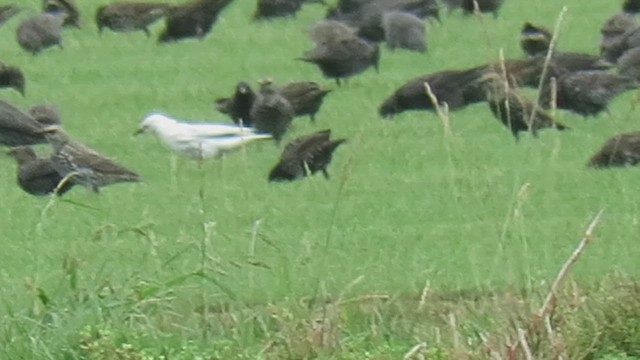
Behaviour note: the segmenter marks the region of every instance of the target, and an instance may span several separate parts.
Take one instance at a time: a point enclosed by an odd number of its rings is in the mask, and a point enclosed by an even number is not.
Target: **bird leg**
[[[143,30],[145,33],[148,39],[149,38],[151,37],[151,34],[148,28],[146,27],[144,27]]]
[[[337,86],[341,86],[342,84],[341,80],[339,79],[341,78],[337,78],[335,79]]]
[[[324,174],[325,179],[329,180],[330,178],[328,171],[327,172],[326,168],[323,168],[322,170],[323,176]]]

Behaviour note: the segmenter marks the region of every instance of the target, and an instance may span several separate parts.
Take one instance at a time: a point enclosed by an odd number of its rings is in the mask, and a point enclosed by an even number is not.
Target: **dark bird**
[[[253,15],[254,19],[258,20],[269,19],[280,17],[294,17],[301,9],[304,3],[316,3],[325,5],[324,0],[258,0],[256,9]]]
[[[601,57],[614,64],[620,56],[629,49],[640,46],[640,26],[634,15],[622,12],[612,16],[604,23],[601,29],[601,34],[600,53]]]
[[[382,104],[379,109],[379,114],[383,117],[390,117],[408,110],[436,110],[426,91],[424,83],[428,83],[440,105],[447,104],[450,110],[458,110],[470,104],[484,101],[486,97],[483,87],[476,82],[486,70],[486,66],[481,66],[463,70],[448,70],[420,77],[410,81],[398,89],[388,98]]]
[[[335,39],[318,44],[313,50],[306,52],[300,60],[317,65],[320,69],[325,77],[335,79],[337,84],[341,86],[341,80],[354,76],[363,72],[372,65],[377,72],[380,54],[378,45],[373,45],[357,37]]]
[[[43,0],[43,11],[46,13],[63,13],[66,15],[64,19],[63,26],[72,26],[80,29],[80,14],[75,0]]]
[[[636,81],[640,81],[640,47],[636,47],[627,51],[618,59],[617,64],[618,74],[624,76],[635,79]]]
[[[41,144],[47,142],[42,133],[43,125],[37,121],[31,116],[26,114],[10,104],[0,100],[0,145],[13,147],[17,146]]]
[[[622,11],[629,14],[635,14],[640,13],[640,1],[638,0],[625,0],[622,7]]]
[[[189,38],[195,38],[202,39],[210,32],[220,13],[232,0],[195,0],[180,6],[173,6],[168,12],[165,18],[165,28],[157,40],[161,43],[173,42]]]
[[[296,116],[310,116],[311,122],[315,121],[315,115],[319,110],[323,102],[324,98],[331,90],[327,89],[323,89],[320,85],[314,82],[292,82],[282,86],[279,90],[280,94],[290,103]]]
[[[315,24],[309,31],[309,38],[317,45],[343,38],[352,38],[356,36],[357,29],[355,29],[342,22],[334,20],[321,20]]]
[[[413,14],[396,11],[388,11],[383,16],[383,26],[385,34],[385,39],[387,46],[391,49],[401,48],[423,53],[427,51],[426,38],[426,29],[422,20]]]
[[[397,11],[412,14],[422,19],[432,17],[439,21],[439,5],[436,0],[373,0],[363,4],[353,11],[345,12],[337,10],[328,15],[327,19],[337,20],[346,23],[350,26],[358,29],[357,35],[366,40],[372,42],[382,42],[385,38],[385,31],[383,23],[383,17],[386,12]]]
[[[61,115],[58,109],[52,105],[46,104],[38,104],[30,107],[27,112],[32,118],[44,126],[60,124],[61,122]]]
[[[565,74],[557,79],[557,83],[556,104],[557,108],[568,110],[586,117],[589,116],[595,116],[601,112],[606,110],[610,101],[620,94],[638,87],[638,83],[632,78],[600,71],[579,71]],[[544,86],[540,98],[542,106],[546,107],[550,104],[551,92],[549,86]]]
[[[35,55],[48,48],[57,45],[62,49],[62,36],[61,32],[64,19],[66,15],[62,13],[45,13],[28,18],[19,25],[16,32],[19,45],[25,50]]]
[[[0,25],[2,25],[3,24],[14,16],[18,14],[21,10],[18,6],[12,5],[3,5],[5,6],[0,6]]]
[[[258,132],[271,134],[278,145],[286,132],[295,114],[291,105],[275,88],[270,80],[265,80],[261,82],[261,87],[258,95],[250,111],[250,117],[254,127],[258,130]]]
[[[289,143],[285,147],[278,163],[270,172],[268,179],[270,182],[277,181],[291,181],[315,174],[316,172],[321,171],[326,179],[329,179],[327,168],[331,161],[333,153],[337,147],[346,141],[346,139],[330,140],[331,130],[324,130],[312,134],[300,137]]]
[[[249,84],[245,82],[241,82],[237,84],[234,94],[230,97],[224,98],[219,98],[215,100],[215,107],[220,112],[229,115],[233,122],[237,124],[241,124],[244,126],[251,126],[253,123],[250,114],[251,109],[257,96],[254,92]]]
[[[99,192],[99,188],[112,184],[122,182],[137,182],[141,181],[139,175],[123,167],[112,160],[101,155],[97,152],[78,142],[72,141],[64,131],[57,125],[44,127],[43,132],[53,148],[53,154],[51,160],[54,168],[62,178],[69,176],[69,181],[75,184],[84,186],[96,193]]]
[[[613,66],[609,63],[608,63],[597,56],[589,54],[572,52],[558,52],[560,51],[552,53],[551,64],[558,73],[594,70],[607,70]],[[539,61],[544,61],[544,57],[539,57]]]
[[[96,12],[95,20],[100,34],[105,27],[110,29],[115,32],[128,32],[142,30],[147,36],[151,35],[148,27],[163,16],[169,7],[169,4],[157,3],[134,2],[130,3],[126,2],[121,2],[99,7]]]
[[[0,88],[12,88],[14,89],[24,96],[25,94],[25,79],[24,75],[21,70],[17,67],[4,64],[0,62]]]
[[[530,131],[535,138],[539,130],[547,128],[555,128],[558,130],[564,130],[569,128],[557,122],[540,108],[526,98],[515,89],[509,87],[501,76],[495,73],[489,73],[477,81],[484,85],[487,96],[487,101],[492,112],[496,118],[500,120],[505,127],[510,130],[517,141],[519,140],[519,133],[523,131]]]
[[[462,0],[461,7],[464,13],[469,15],[475,13],[475,2],[478,6],[478,10],[482,13],[493,13],[494,18],[497,18],[499,9],[503,4],[504,0]]]
[[[32,148],[27,146],[11,148],[7,153],[16,160],[18,166],[17,171],[17,182],[21,189],[30,194],[37,196],[44,196],[53,193],[57,188],[62,178],[54,168],[51,159],[45,158],[38,158]],[[70,180],[61,185],[56,195],[61,196],[71,189],[74,185]]]
[[[528,57],[534,57],[546,54],[549,48],[552,37],[551,31],[541,26],[534,25],[526,21],[521,31],[521,39],[520,43],[523,51]]]
[[[588,161],[587,166],[598,168],[614,167],[637,166],[640,162],[640,132],[630,132],[617,135],[607,140],[600,150]]]

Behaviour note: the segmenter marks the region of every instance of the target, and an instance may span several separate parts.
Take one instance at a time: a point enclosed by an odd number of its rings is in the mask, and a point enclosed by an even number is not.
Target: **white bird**
[[[147,116],[142,120],[140,128],[136,131],[135,135],[142,133],[152,133],[167,147],[178,154],[190,158],[200,160],[211,158],[220,158],[225,154],[233,151],[252,141],[273,138],[267,134],[258,134],[254,128],[222,123],[198,123],[180,122],[162,114],[154,113]]]

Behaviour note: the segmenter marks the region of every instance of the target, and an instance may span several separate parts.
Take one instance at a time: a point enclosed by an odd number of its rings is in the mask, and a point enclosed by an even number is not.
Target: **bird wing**
[[[281,158],[282,162],[287,163],[298,161],[308,161],[313,155],[313,150],[320,144],[329,140],[331,134],[331,130],[327,129],[308,135],[300,137],[287,144],[284,149]]]
[[[65,145],[61,151],[68,154],[71,158],[70,160],[79,167],[89,168],[97,172],[105,174],[122,175],[126,175],[134,177],[138,177],[138,175],[118,164],[114,161],[101,155],[93,149],[89,148],[82,144],[75,142],[70,142]]]
[[[10,129],[10,130],[28,133],[36,133],[42,131],[42,125],[35,120],[30,116],[6,102],[0,100],[0,129]]]
[[[196,123],[190,123],[192,124],[187,124],[183,127],[185,136],[190,136],[194,138],[215,137],[229,135],[235,135],[255,133],[255,129],[250,127],[241,127],[230,124]]]

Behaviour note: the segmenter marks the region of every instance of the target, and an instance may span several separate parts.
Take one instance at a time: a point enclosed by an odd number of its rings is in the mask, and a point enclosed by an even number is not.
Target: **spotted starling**
[[[427,82],[440,105],[447,103],[449,110],[458,110],[470,104],[484,101],[486,97],[482,86],[475,82],[486,71],[486,65],[462,70],[450,70],[438,72],[417,78],[410,81],[398,89],[388,98],[382,104],[379,109],[380,117],[390,117],[408,110],[436,110],[426,91],[425,84]]]
[[[121,2],[99,7],[96,12],[95,20],[100,33],[101,33],[105,27],[110,29],[115,32],[126,32],[142,30],[148,37],[151,35],[148,27],[163,16],[169,7],[169,4],[157,3],[135,2],[130,3],[126,2]]]
[[[84,186],[97,193],[101,187],[120,182],[137,182],[141,181],[139,175],[129,170],[80,143],[70,140],[69,136],[58,126],[54,125],[43,128],[43,132],[54,150],[51,160],[54,168],[63,178],[70,175],[70,181],[75,184]]]
[[[325,77],[335,79],[337,84],[341,86],[341,79],[346,79],[361,73],[372,65],[377,72],[380,54],[378,45],[373,45],[357,37],[350,37],[336,39],[319,44],[312,50],[305,53],[299,60],[315,64],[319,67]]]
[[[309,115],[312,122],[315,121],[315,115],[319,110],[323,102],[324,98],[331,90],[327,89],[323,89],[320,85],[314,82],[306,82],[292,82],[282,86],[279,90],[280,94],[290,103],[296,116],[304,116]]]
[[[422,20],[416,16],[410,13],[395,11],[390,11],[383,14],[383,25],[385,33],[385,39],[387,46],[391,49],[401,48],[423,53],[427,51],[426,38],[426,29]]]
[[[497,119],[500,120],[505,127],[510,130],[517,141],[519,140],[519,133],[523,131],[531,131],[533,136],[537,137],[538,130],[546,128],[555,128],[558,130],[564,130],[569,128],[557,122],[549,115],[526,98],[515,89],[508,86],[500,75],[493,73],[488,73],[479,80],[484,86],[487,93],[487,101],[492,112]]]
[[[54,168],[51,159],[45,158],[38,158],[32,148],[27,146],[22,146],[9,149],[8,154],[16,160],[18,166],[17,171],[17,182],[21,189],[30,194],[37,196],[44,196],[53,193],[57,188],[62,178]],[[60,188],[56,194],[59,196],[63,195],[73,187],[73,183],[67,180]]]
[[[640,47],[636,47],[627,51],[618,59],[617,63],[618,73],[623,76],[629,77],[635,79],[636,81],[640,81]]]
[[[271,171],[268,177],[269,182],[278,181],[291,181],[315,174],[316,172],[321,171],[327,180],[329,177],[327,168],[331,161],[333,153],[337,147],[346,141],[346,139],[330,140],[331,130],[324,130],[312,134],[300,137],[289,143],[285,147],[279,161]]]
[[[609,102],[622,93],[637,88],[638,84],[635,79],[602,71],[578,71],[568,73],[562,76],[557,79],[557,85],[556,104],[557,108],[568,110],[581,115],[585,117],[590,116],[595,116],[601,112],[606,111]],[[551,90],[548,86],[544,86],[540,97],[542,106],[548,107],[551,97]]]
[[[63,26],[71,26],[75,27],[80,28],[80,14],[75,0],[43,0],[43,11],[46,13],[58,13],[62,12],[66,15],[64,18]]]
[[[28,18],[21,22],[16,32],[19,45],[25,50],[35,55],[48,48],[57,45],[62,49],[62,24],[66,15],[61,13],[45,13]]]
[[[290,102],[278,92],[270,80],[266,80],[261,83],[261,87],[258,95],[250,111],[250,117],[254,127],[261,133],[270,133],[278,145],[286,132],[295,114]]]
[[[625,0],[622,7],[622,11],[629,14],[636,14],[640,13],[640,0]]]
[[[197,38],[202,40],[211,30],[220,13],[232,0],[194,0],[183,5],[172,7],[168,12],[165,18],[165,28],[159,37],[158,42],[165,43],[178,41],[189,38]]]
[[[640,132],[630,132],[617,135],[607,140],[600,150],[588,161],[587,166],[598,168],[615,167],[635,166],[640,163]]]

